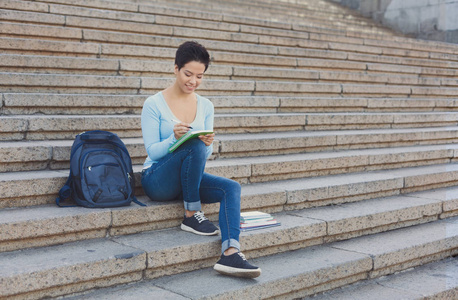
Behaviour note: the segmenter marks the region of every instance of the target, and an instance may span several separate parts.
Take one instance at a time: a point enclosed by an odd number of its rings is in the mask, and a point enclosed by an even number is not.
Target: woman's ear
[[[174,74],[177,75],[179,70],[178,67],[179,66],[175,64],[174,69]]]

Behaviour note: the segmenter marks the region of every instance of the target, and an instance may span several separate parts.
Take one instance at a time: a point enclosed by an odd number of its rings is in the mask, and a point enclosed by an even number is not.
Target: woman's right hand
[[[178,139],[189,131],[191,126],[189,125],[191,124],[183,123],[178,123],[176,124],[175,124],[173,129],[174,133],[176,139]]]

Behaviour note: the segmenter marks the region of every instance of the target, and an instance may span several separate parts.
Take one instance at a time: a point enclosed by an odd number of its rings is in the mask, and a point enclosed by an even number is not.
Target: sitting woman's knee
[[[183,148],[186,148],[204,152],[205,154],[206,148],[206,144],[205,146],[204,142],[199,139],[195,138],[197,139],[193,139],[189,140],[182,145]]]
[[[233,193],[235,195],[239,196],[241,193],[241,184],[236,181],[229,179],[227,179],[227,192]]]

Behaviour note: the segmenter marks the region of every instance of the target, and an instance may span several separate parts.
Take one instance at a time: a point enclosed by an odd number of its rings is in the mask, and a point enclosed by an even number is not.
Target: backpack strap
[[[71,194],[71,187],[70,187],[72,179],[70,175],[62,188],[60,190],[56,199],[56,204],[60,207],[77,207],[77,205],[63,205],[60,203],[66,199],[70,198]]]
[[[132,201],[137,204],[141,206],[142,206],[146,207],[147,205],[143,203],[138,200],[136,200],[138,199],[134,196]]]

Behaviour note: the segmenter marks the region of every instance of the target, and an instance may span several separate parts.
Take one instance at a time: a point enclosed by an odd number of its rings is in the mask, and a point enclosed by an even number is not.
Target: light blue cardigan
[[[141,116],[141,125],[143,138],[146,151],[148,155],[144,163],[143,167],[148,168],[168,153],[168,149],[176,140],[173,132],[173,128],[176,123],[171,119],[179,120],[172,112],[166,102],[162,92],[156,94],[147,98],[144,103]],[[197,96],[197,111],[195,119],[191,124],[194,130],[213,130],[214,116],[214,107],[212,102],[206,98],[196,94]],[[206,146],[207,158],[212,154],[213,145]]]

